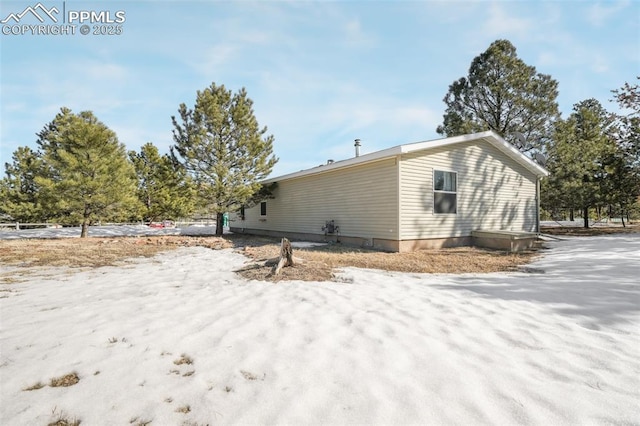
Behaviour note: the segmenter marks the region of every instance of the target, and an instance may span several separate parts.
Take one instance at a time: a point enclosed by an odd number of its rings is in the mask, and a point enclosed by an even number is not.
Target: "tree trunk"
[[[624,209],[622,205],[621,206],[621,218],[623,227],[627,228],[626,227],[625,222],[625,218]]]
[[[569,212],[569,220],[573,222],[574,220],[574,211],[572,207]]]
[[[81,238],[86,238],[88,235],[88,229],[90,213],[90,209],[88,205],[86,204],[84,205],[83,218],[81,234]]]
[[[86,238],[88,235],[88,219],[86,218],[83,220],[81,234],[81,238]]]
[[[281,271],[284,266],[293,266],[294,264],[292,253],[292,246],[287,238],[282,238],[281,247],[280,257],[278,263],[274,267],[272,274],[273,276],[277,276]]]
[[[583,208],[584,227],[585,228],[589,228],[589,208],[588,206]]]
[[[223,234],[223,229],[224,213],[219,212],[217,213],[216,214],[216,236],[222,236]]]

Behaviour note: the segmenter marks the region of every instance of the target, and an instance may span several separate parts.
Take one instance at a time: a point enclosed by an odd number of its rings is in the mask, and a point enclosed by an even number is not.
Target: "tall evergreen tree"
[[[612,90],[615,96],[615,101],[623,108],[630,110],[629,117],[640,117],[640,85],[637,84],[633,85],[627,82],[626,81],[622,88],[618,89]],[[640,80],[640,75],[635,79]]]
[[[559,117],[557,100],[558,90],[558,83],[548,75],[537,73],[535,67],[528,65],[517,56],[516,49],[508,40],[497,40],[490,45],[488,49],[473,60],[469,69],[468,75],[453,82],[443,100],[447,106],[442,124],[437,128],[437,132],[447,137],[488,130],[494,130],[506,140],[523,150],[534,149],[541,150],[551,134],[553,122]],[[530,147],[522,146],[517,137],[518,132],[524,136]]]
[[[607,203],[607,193],[605,189],[613,171],[610,160],[616,149],[615,144],[609,132],[612,123],[610,116],[597,100],[589,99],[574,105],[574,111],[567,120],[560,120],[556,123],[553,141],[547,149],[549,157],[547,164],[550,174],[549,178],[543,182],[542,202],[544,207],[551,211],[558,207],[582,210],[585,228],[589,228],[589,208]]]
[[[143,215],[146,221],[183,217],[192,213],[195,200],[195,192],[190,178],[183,167],[172,160],[169,155],[160,155],[156,146],[151,143],[144,144],[139,152],[129,151],[129,157],[134,165],[138,181],[138,198],[144,206]]]
[[[194,179],[201,204],[216,214],[217,221],[216,234],[223,235],[223,216],[225,212],[237,210],[254,196],[261,188],[259,181],[267,177],[278,160],[273,154],[273,135],[265,136],[267,127],[260,128],[252,107],[253,103],[243,88],[235,94],[225,88],[212,83],[209,87],[197,93],[194,109],[188,109],[184,103],[179,106],[179,120],[173,115],[172,120],[174,127],[173,135],[175,144],[171,149],[172,156],[181,162]]]
[[[28,147],[19,147],[13,154],[12,158],[13,162],[5,164],[5,172],[6,176],[0,182],[0,199],[3,201],[0,204],[0,213],[7,215],[13,220],[19,222],[38,222],[49,219],[43,210],[39,198],[39,188],[35,180],[36,176],[40,174],[42,167],[42,160],[39,154]]]
[[[99,220],[122,220],[132,216],[139,207],[135,194],[135,172],[127,157],[124,145],[119,143],[115,133],[102,123],[89,110],[74,114],[67,108],[62,108],[60,113],[39,133],[38,144],[43,155],[43,169],[41,174],[35,179],[40,188],[41,201],[64,222],[82,223],[81,237],[87,237],[89,224]]]
[[[611,203],[615,206],[624,222],[624,215],[635,209],[640,210],[640,86],[625,83],[623,87],[612,91],[615,96],[614,100],[618,103],[620,107],[627,110],[627,114],[623,113],[615,115],[616,122],[615,137],[617,148],[611,162],[614,169],[608,191]]]

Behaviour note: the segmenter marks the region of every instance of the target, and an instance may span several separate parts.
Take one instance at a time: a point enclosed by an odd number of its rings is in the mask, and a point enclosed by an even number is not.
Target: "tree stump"
[[[290,241],[286,238],[282,238],[280,256],[278,262],[274,267],[272,271],[272,275],[275,276],[279,275],[283,267],[288,266],[294,266],[294,263],[292,253],[292,247]]]

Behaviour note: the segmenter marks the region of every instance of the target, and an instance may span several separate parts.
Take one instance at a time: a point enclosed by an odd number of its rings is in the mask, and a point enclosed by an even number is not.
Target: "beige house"
[[[402,145],[301,171],[268,179],[263,183],[277,183],[274,198],[231,215],[230,229],[234,232],[320,241],[335,241],[400,252],[420,249],[473,244],[516,250],[531,243],[539,230],[539,182],[548,172],[492,131]]]

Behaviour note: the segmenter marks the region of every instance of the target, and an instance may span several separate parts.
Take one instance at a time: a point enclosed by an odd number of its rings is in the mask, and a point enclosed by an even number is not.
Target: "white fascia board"
[[[491,131],[487,131],[485,132],[463,135],[452,137],[406,144],[401,146],[403,154],[418,151],[431,149],[444,146],[473,141],[479,139],[485,138],[492,135],[496,135]]]
[[[487,140],[499,149],[501,149],[539,177],[545,177],[549,175],[549,171],[520,151],[510,143],[505,140],[497,134],[494,133],[491,138],[484,138]]]
[[[400,146],[403,154],[418,151],[425,150],[478,140],[482,139],[499,149],[529,170],[537,176],[548,176],[549,172],[516,148],[492,130],[482,132],[429,141],[419,142]]]

